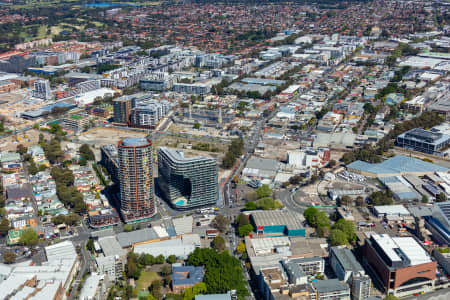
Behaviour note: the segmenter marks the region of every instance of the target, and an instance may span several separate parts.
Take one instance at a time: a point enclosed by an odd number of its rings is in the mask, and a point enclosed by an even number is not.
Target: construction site
[[[221,127],[225,124],[229,123],[235,118],[235,114],[232,112],[224,111],[221,106],[217,109],[194,108],[193,109],[191,105],[187,108],[180,108],[177,112],[172,118],[173,122],[180,124],[193,125],[198,123],[202,126],[209,127]]]

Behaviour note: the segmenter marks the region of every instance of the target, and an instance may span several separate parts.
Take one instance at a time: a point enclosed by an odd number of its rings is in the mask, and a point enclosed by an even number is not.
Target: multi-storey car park
[[[200,156],[194,157],[185,157],[183,151],[161,147],[158,153],[158,170],[159,174],[158,183],[163,196],[171,206],[177,209],[188,209],[196,207],[212,205],[216,204],[219,196],[218,185],[218,170],[217,161],[213,158]]]

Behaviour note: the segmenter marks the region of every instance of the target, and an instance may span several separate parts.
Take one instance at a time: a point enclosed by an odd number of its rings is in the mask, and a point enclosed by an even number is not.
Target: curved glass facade
[[[158,153],[158,168],[159,176],[158,180],[159,186],[164,197],[172,207],[179,209],[188,209],[203,206],[216,204],[219,196],[218,189],[218,167],[215,159],[207,157],[191,157],[185,158],[183,152],[178,150],[161,147]]]

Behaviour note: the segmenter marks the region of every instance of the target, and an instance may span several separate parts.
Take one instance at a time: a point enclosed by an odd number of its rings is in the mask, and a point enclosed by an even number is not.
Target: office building
[[[161,192],[170,205],[178,209],[185,209],[216,204],[219,198],[218,181],[218,170],[217,161],[212,158],[200,156],[196,157],[185,157],[183,151],[161,147],[158,153],[158,166],[159,176],[158,181]]]
[[[365,271],[356,259],[352,252],[348,248],[344,247],[332,247],[330,253],[330,264],[333,269],[339,280],[344,281],[350,285],[351,289],[352,299],[362,300],[367,298],[370,294],[370,290],[371,284],[370,277],[366,275]]]
[[[383,284],[386,293],[391,294],[398,297],[429,292],[434,289],[434,281],[436,277],[436,269],[437,265],[436,261],[432,261],[429,255],[415,239],[411,237],[391,237],[386,234],[374,234],[365,240],[365,245],[363,249],[363,257],[369,268],[371,268],[373,274],[377,276],[377,280]]]
[[[311,299],[322,300],[350,300],[350,291],[349,286],[345,283],[340,282],[338,279],[331,279],[327,280],[322,280],[313,282],[312,285],[316,297],[311,297]]]
[[[308,276],[314,276],[318,274],[323,274],[325,269],[325,263],[323,258],[318,256],[313,256],[315,257],[308,257],[298,258],[288,259],[286,263],[287,266],[291,266],[296,265],[300,267],[304,273]]]
[[[52,98],[51,90],[49,81],[47,80],[36,80],[34,83],[33,97],[39,98],[44,100],[48,100]]]
[[[131,97],[127,96],[122,96],[124,97],[117,98],[113,100],[114,121],[115,123],[126,124],[130,121],[130,115],[132,104]]]
[[[440,150],[447,148],[450,144],[450,135],[445,134],[438,132],[416,128],[399,135],[396,140],[396,144],[401,147],[415,151],[431,154],[438,155],[443,155]]]
[[[152,156],[152,141],[144,138],[128,138],[119,142],[118,146],[119,162],[120,198],[121,208],[121,212],[125,222],[130,223],[138,222],[147,219],[156,213],[156,209],[154,197],[153,177]]]

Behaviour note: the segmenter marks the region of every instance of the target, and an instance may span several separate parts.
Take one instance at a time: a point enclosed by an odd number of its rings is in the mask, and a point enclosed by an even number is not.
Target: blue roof
[[[347,168],[369,173],[380,175],[387,174],[417,173],[436,172],[447,172],[448,169],[435,164],[423,161],[415,158],[399,155],[396,156],[391,158],[380,163],[375,163],[373,164],[362,161],[356,161],[348,165],[347,164]]]
[[[173,272],[171,276],[173,286],[174,285],[194,285],[199,282],[202,282],[204,274],[203,273],[203,267],[185,266],[174,267],[172,268]]]

